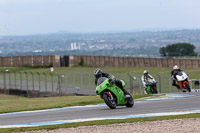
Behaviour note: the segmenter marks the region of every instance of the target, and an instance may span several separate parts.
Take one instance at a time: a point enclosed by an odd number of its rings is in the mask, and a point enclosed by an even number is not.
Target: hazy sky
[[[197,28],[200,29],[200,0],[0,0],[0,35],[22,35],[42,33],[52,33],[61,31],[78,32],[99,32],[122,31],[131,31],[143,29],[147,29],[170,28],[168,29],[181,28],[193,29]]]

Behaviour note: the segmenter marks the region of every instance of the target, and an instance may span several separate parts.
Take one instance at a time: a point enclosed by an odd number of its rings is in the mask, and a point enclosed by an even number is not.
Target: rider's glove
[[[112,85],[116,82],[112,79],[108,79],[110,80],[108,82]]]

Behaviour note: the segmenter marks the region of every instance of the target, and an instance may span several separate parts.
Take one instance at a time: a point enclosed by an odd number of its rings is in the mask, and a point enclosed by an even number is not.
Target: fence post
[[[19,72],[20,76],[20,88],[22,91],[22,74],[23,73]]]
[[[58,80],[57,90],[59,91],[59,94],[61,92],[60,87],[60,81],[61,83],[60,79],[61,81],[60,76],[57,72]]]
[[[41,92],[41,88],[40,79],[40,74],[41,73],[37,72],[38,76],[39,88],[39,92]]]
[[[83,74],[84,73],[80,72],[81,82],[81,89],[83,89]]]
[[[16,79],[17,81],[16,76],[16,72],[14,72],[15,78],[15,89],[17,89],[17,84],[16,81],[17,83]]]
[[[9,72],[8,71],[9,75],[9,89],[11,89],[11,73]]]
[[[169,79],[169,93],[171,93],[171,77],[168,73],[167,75]]]
[[[73,72],[73,87],[75,90],[75,72]]]
[[[122,78],[122,74],[120,72],[120,81]]]
[[[32,88],[33,86],[32,90],[34,90],[34,74],[31,72],[30,72],[32,76]]]
[[[157,76],[159,80],[159,92],[162,93],[161,84],[161,77],[158,73]]]
[[[139,93],[142,94],[142,89],[141,78],[140,74],[137,74],[138,78],[139,86]]]
[[[65,87],[67,90],[67,72],[65,72]]]
[[[3,75],[4,83],[4,89],[6,89],[7,88],[6,83],[6,73],[4,71]]]
[[[133,88],[134,90],[133,85],[133,78],[128,72],[128,75],[130,79],[130,93],[133,94]]]
[[[24,72],[26,76],[26,85],[28,91],[28,73],[26,72]]]
[[[88,73],[89,79],[89,90],[90,94],[88,95],[92,95],[91,92],[92,91],[91,88],[91,75],[92,74]]]
[[[47,93],[47,77],[45,72],[43,72],[43,74],[45,78],[45,90]]]
[[[54,80],[53,73],[50,73],[52,80],[52,94],[54,90]]]

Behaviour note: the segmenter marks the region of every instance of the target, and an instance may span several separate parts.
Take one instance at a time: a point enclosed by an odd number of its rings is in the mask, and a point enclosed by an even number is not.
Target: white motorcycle
[[[181,71],[177,73],[176,78],[179,86],[181,91],[182,90],[184,92],[191,92],[191,89],[189,85],[189,78],[187,74],[185,72]]]

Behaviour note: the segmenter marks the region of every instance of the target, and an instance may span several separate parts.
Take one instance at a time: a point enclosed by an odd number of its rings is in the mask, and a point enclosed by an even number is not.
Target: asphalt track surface
[[[185,95],[182,97],[176,97],[177,93],[173,98],[173,96],[165,99],[150,100],[150,101],[146,100],[136,101],[134,107],[130,108],[128,108],[124,106],[120,106],[115,109],[110,109],[106,106],[104,104],[95,106],[79,107],[65,108],[55,109],[36,111],[25,112],[11,113],[0,114],[0,126],[6,125],[23,124],[41,122],[55,121],[66,120],[82,119],[93,118],[110,117],[132,115],[144,114],[155,113],[168,112],[185,111],[196,110],[200,110],[200,93],[183,93],[179,95]]]

